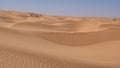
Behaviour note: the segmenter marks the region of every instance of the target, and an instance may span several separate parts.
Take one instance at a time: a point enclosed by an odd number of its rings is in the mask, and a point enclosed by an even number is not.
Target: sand
[[[51,16],[40,14],[24,13],[26,12],[10,11],[0,10],[0,68],[120,68],[120,27],[120,19],[118,18],[106,18],[86,17],[69,17]]]

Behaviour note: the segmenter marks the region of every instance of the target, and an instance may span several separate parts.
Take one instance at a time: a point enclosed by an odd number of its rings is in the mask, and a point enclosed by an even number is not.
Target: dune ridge
[[[120,45],[120,30],[119,25],[120,19],[118,18],[109,18],[83,17],[67,17],[53,16],[43,15],[45,14],[28,13],[13,11],[9,11],[1,10],[0,13],[0,67],[3,68],[42,68],[92,68],[120,68],[120,53],[119,55],[120,48],[119,43]]]

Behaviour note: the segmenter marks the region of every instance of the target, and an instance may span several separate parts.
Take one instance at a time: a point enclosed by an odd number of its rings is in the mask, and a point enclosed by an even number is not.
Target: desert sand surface
[[[51,16],[43,14],[39,14],[23,12],[13,11],[0,10],[0,68],[120,68],[120,18],[108,18],[88,17],[79,17]]]

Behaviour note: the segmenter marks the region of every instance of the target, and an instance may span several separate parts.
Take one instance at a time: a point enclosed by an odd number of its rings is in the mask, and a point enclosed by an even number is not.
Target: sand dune
[[[99,27],[101,28],[120,28],[120,25],[118,24],[104,24]]]
[[[93,23],[86,23],[88,24],[84,23],[76,22],[74,23],[70,21],[55,21],[54,23],[54,21],[51,23],[47,23],[50,21],[45,22],[47,21],[40,21],[38,22],[27,22],[17,23],[12,26],[12,28],[20,29],[27,30],[31,30],[31,29],[35,31],[35,30],[39,29],[40,32],[40,30],[44,32],[46,31],[53,32],[60,32],[58,31],[63,32],[90,32],[102,30],[102,29],[97,28],[99,27],[99,24]],[[97,26],[94,26],[95,25]]]
[[[87,33],[83,33],[79,32],[75,33],[64,33],[52,32],[38,33],[34,35],[41,37],[39,38],[41,38],[54,42],[59,44],[71,46],[82,46],[98,43],[111,41],[115,41],[120,40],[120,35],[119,37],[120,33],[120,29],[118,28],[110,28],[112,29],[107,29],[102,31]]]
[[[86,18],[80,17],[82,18],[69,17],[49,16],[48,15],[36,14],[20,12],[12,11],[7,11],[1,10],[0,13],[0,68],[120,68],[120,55],[119,50],[120,52],[120,30],[119,25],[120,19],[106,18],[97,18],[93,17],[89,18],[85,17]]]

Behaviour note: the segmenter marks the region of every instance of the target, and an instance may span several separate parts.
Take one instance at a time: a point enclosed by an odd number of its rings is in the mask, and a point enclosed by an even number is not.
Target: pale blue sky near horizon
[[[120,18],[120,0],[0,0],[0,9],[3,10],[10,10],[30,12],[34,12],[44,14],[52,15],[67,16],[71,16],[84,17],[88,16],[86,17],[115,17]]]

